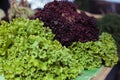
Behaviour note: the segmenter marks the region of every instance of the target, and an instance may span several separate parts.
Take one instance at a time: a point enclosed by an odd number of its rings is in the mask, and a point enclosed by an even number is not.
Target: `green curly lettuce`
[[[69,49],[73,51],[74,56],[73,56],[77,61],[78,59],[79,63],[83,65],[85,69],[93,69],[98,67],[102,65],[103,63],[106,66],[114,66],[117,62],[118,61],[117,48],[114,40],[110,34],[106,33],[102,33],[99,37],[99,40],[94,42],[93,41],[84,43],[78,42],[74,42],[70,47],[69,45]]]
[[[2,25],[0,27],[0,75],[2,75],[4,76],[6,80],[67,80],[65,79],[69,80],[76,77],[79,74],[83,71],[83,66],[80,65],[76,59],[73,58],[73,56],[68,48],[62,46],[58,41],[54,40],[54,35],[50,29],[46,27],[43,27],[43,22],[42,22],[38,20],[31,20],[20,18],[16,19],[13,20],[13,21],[9,23],[5,22],[2,22]]]

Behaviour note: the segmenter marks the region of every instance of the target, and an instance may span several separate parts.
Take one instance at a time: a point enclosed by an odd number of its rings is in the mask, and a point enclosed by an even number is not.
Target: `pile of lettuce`
[[[93,41],[84,43],[80,42],[75,42],[69,47],[71,51],[72,49],[72,54],[74,54],[73,58],[74,57],[77,61],[78,59],[78,62],[84,66],[84,69],[89,69],[87,70],[93,69],[101,65],[102,64],[104,64],[106,66],[114,66],[118,60],[117,52],[117,48],[114,40],[110,34],[106,33],[103,33],[99,36],[99,40],[94,42]]]
[[[75,78],[79,75],[82,74],[83,70],[88,69],[93,69],[98,67],[104,64],[104,65],[108,66],[112,66],[116,64],[118,60],[117,54],[117,50],[114,39],[113,39],[111,35],[107,33],[104,33],[99,36],[99,40],[94,42],[92,41],[84,43],[79,42],[75,42],[70,46],[67,49],[64,45],[63,47],[60,42],[54,39],[54,35],[51,30],[47,27],[43,27],[44,23],[38,20],[39,19],[33,20],[32,20],[21,18],[17,18],[19,19],[15,19],[9,23],[3,21],[0,26],[0,75],[4,76],[6,80],[70,80]]]
[[[38,20],[19,19],[21,18],[17,19],[16,19],[9,23],[5,22],[2,22],[2,24],[0,27],[0,75],[4,75],[7,80],[18,80],[16,79],[23,80],[63,80],[67,79],[69,80],[76,77],[83,69],[83,68],[79,63],[78,65],[78,61],[71,57],[73,56],[70,50],[65,47],[62,46],[58,41],[54,40],[53,41],[54,36],[49,28],[47,28],[43,27],[43,22],[41,22]]]
[[[75,4],[71,2],[65,1],[52,1],[54,2],[47,3],[44,7],[44,8],[36,12],[34,16],[33,15],[33,19],[36,19],[37,18],[43,21],[45,26],[49,26],[52,31],[55,35],[55,39],[57,39],[62,45],[67,47],[71,45],[73,42],[77,42],[79,41],[81,42],[96,41],[98,40],[99,31],[96,25],[96,19],[94,17],[90,17],[85,14],[84,12],[78,13],[78,5]]]

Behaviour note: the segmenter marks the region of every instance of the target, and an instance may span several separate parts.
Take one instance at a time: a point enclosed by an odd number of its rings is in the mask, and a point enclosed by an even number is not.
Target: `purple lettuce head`
[[[52,31],[55,35],[55,39],[56,39],[64,46],[69,46],[73,43],[71,42],[76,42],[80,41],[81,42],[94,41],[98,40],[98,37],[99,31],[96,26],[96,19],[92,17],[87,16],[84,12],[79,13],[77,12],[78,8],[79,7],[75,4],[71,2],[65,1],[54,1],[52,2],[51,2],[45,5],[43,9],[39,11],[35,14],[34,18],[38,18],[43,21],[45,26],[49,26],[52,30]]]

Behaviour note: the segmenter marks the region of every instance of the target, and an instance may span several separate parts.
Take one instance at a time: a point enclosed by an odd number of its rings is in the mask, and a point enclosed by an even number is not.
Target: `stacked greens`
[[[79,75],[80,74],[81,74],[84,69],[92,69],[96,68],[100,66],[104,63],[107,66],[112,66],[116,64],[118,59],[116,52],[116,47],[115,42],[111,35],[107,33],[103,33],[103,34],[99,36],[99,40],[95,42],[92,41],[90,42],[83,43],[79,42],[75,42],[70,46],[67,49],[66,47],[61,45],[57,40],[54,40],[54,35],[51,30],[47,27],[43,27],[44,23],[38,20],[39,19],[33,20],[32,20],[21,18],[17,18],[19,19],[15,19],[9,23],[3,21],[1,26],[0,27],[0,75],[2,75],[8,80],[69,80],[73,79]]]

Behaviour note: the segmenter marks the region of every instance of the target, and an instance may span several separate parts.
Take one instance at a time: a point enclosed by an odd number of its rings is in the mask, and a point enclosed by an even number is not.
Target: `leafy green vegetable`
[[[101,33],[103,32],[107,32],[111,34],[115,40],[117,45],[118,50],[117,50],[120,58],[120,15],[116,14],[108,14],[106,15],[102,18],[98,20],[98,27]]]
[[[118,60],[117,52],[117,48],[116,47],[115,42],[111,35],[107,33],[101,33],[103,34],[99,36],[99,40],[95,42],[88,42],[84,43],[78,42],[73,43],[69,48],[73,51],[74,56],[73,57],[77,60],[78,60],[79,63],[83,65],[85,69],[93,69],[100,66],[101,66],[104,62],[105,66],[112,66],[116,64]]]
[[[43,27],[43,23],[38,20],[31,20],[20,18],[18,18],[9,23],[5,22],[2,22],[2,24],[0,27],[0,75],[4,75],[4,77],[8,80],[51,80],[65,80],[65,79],[69,80],[76,77],[76,76],[82,72],[83,68],[84,67],[77,63],[79,62],[73,58],[72,59],[71,51],[65,47],[62,46],[58,41],[54,40],[53,41],[54,36],[49,28],[47,28]]]

